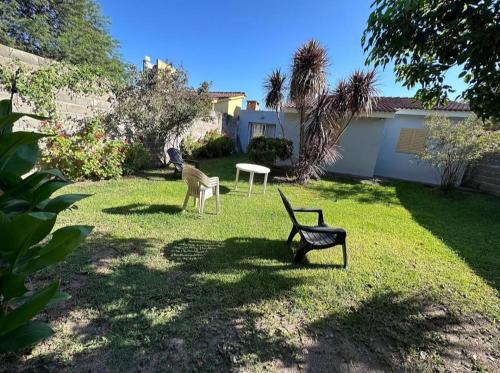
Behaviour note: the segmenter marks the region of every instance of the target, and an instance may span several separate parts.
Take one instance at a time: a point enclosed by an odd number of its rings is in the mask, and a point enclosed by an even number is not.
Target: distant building
[[[209,92],[209,95],[212,99],[212,109],[217,112],[228,114],[235,118],[239,116],[243,104],[243,100],[245,96],[245,92]]]
[[[143,70],[153,69],[162,70],[175,71],[175,69],[171,64],[160,59],[156,59],[156,64],[152,64],[151,62],[151,58],[149,56],[145,56],[143,60]]]

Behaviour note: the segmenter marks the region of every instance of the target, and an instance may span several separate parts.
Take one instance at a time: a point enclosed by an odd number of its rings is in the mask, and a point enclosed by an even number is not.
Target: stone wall
[[[66,90],[57,91],[56,100],[57,109],[61,117],[61,121],[69,130],[80,120],[85,118],[92,117],[100,113],[105,113],[111,111],[112,99],[112,95],[108,94],[103,96],[75,94]],[[28,67],[36,69],[45,67],[57,62],[6,46],[0,44],[0,64],[3,65],[13,64],[18,65],[27,65]],[[33,108],[17,96],[13,104],[16,111],[27,112],[33,112]],[[38,122],[29,120],[23,120],[16,123],[16,130],[36,129]],[[11,94],[0,87],[0,99],[9,98]]]

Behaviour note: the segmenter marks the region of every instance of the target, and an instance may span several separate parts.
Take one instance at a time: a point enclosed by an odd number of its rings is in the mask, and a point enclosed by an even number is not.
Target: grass
[[[45,282],[60,273],[63,289],[72,294],[72,299],[42,315],[55,327],[56,334],[23,357],[10,356],[5,369],[89,371],[202,371],[307,369],[316,371],[349,370],[430,370],[434,369],[467,370],[494,370],[498,363],[500,260],[500,198],[463,192],[443,195],[428,187],[402,182],[378,183],[336,179],[313,182],[307,187],[285,184],[280,186],[294,206],[323,207],[326,222],[347,229],[350,270],[341,270],[342,257],[340,248],[311,252],[302,266],[291,264],[292,252],[284,244],[291,226],[273,182],[263,196],[259,178],[254,185],[254,194],[247,199],[245,182],[236,193],[233,189],[236,157],[202,162],[202,169],[208,174],[221,176],[222,213],[215,216],[214,200],[208,200],[205,217],[199,218],[192,206],[185,214],[180,212],[186,186],[163,171],[148,171],[140,176],[109,181],[77,183],[65,191],[95,194],[60,216],[59,224],[93,224],[96,228],[87,242],[62,265],[36,279]],[[302,214],[301,222],[313,223],[314,215]]]

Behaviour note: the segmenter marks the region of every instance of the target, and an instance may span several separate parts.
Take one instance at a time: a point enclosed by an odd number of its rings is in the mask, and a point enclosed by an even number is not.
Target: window
[[[401,153],[416,154],[420,153],[424,150],[426,141],[426,132],[424,129],[402,128],[400,131],[399,139],[396,147],[396,151]]]
[[[263,136],[267,138],[275,138],[276,126],[275,124],[263,123],[250,123],[250,139],[255,138],[253,137]]]

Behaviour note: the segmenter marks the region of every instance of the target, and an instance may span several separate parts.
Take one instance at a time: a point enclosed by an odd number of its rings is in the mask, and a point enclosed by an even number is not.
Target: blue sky
[[[149,55],[154,62],[157,58],[170,60],[175,65],[182,65],[188,72],[191,85],[196,86],[203,80],[213,81],[211,90],[224,91],[245,91],[248,99],[256,99],[262,102],[264,77],[273,69],[279,67],[288,72],[292,54],[297,47],[312,37],[318,39],[327,49],[330,57],[329,80],[332,85],[357,68],[364,68],[365,57],[360,41],[370,10],[371,0],[291,0],[211,1],[174,0],[164,1],[100,0],[103,13],[111,19],[111,33],[121,44],[120,52],[126,62],[140,65],[144,56]],[[385,96],[411,96],[415,90],[409,91],[395,82],[392,66],[379,71],[379,89]],[[464,89],[463,82],[451,77],[448,81],[459,93]]]

